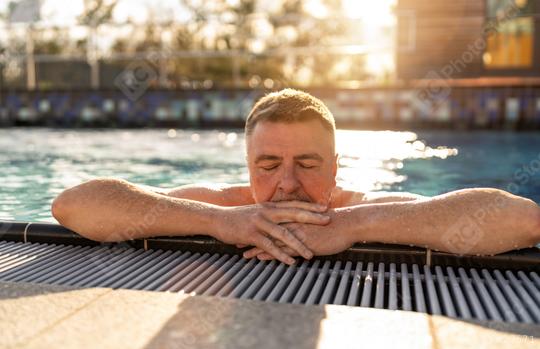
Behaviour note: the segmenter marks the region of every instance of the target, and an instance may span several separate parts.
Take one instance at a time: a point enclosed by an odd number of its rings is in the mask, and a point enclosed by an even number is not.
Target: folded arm
[[[337,253],[358,242],[372,242],[413,245],[458,254],[496,254],[515,249],[530,247],[540,243],[540,208],[531,200],[500,190],[488,188],[474,188],[455,191],[433,197],[409,201],[366,204],[337,209],[331,213],[331,223],[323,227],[294,224],[288,226],[316,255]],[[257,255],[261,259],[271,259],[259,249],[253,249],[243,254],[247,259]]]
[[[103,178],[89,181],[64,191],[52,203],[52,214],[61,224],[82,235],[93,240],[111,242],[162,235],[190,235],[215,231],[212,218],[219,210],[218,206],[211,204],[168,196],[165,192],[157,192],[146,187],[132,184],[126,181],[108,178]]]
[[[315,204],[294,201],[288,202],[260,204],[242,204],[242,196],[234,186],[228,190],[190,186],[173,190],[169,193],[159,192],[135,185],[123,180],[105,178],[90,181],[64,191],[52,203],[52,215],[63,225],[92,240],[111,242],[158,236],[208,235],[227,243],[257,246],[281,261],[291,264],[295,261],[274,243],[279,241],[307,259],[313,255],[295,236],[278,224],[292,222],[327,225],[329,217],[321,213],[327,209]]]
[[[476,188],[455,191],[429,198],[407,202],[389,203],[357,206],[351,215],[343,219],[357,227],[349,231],[352,242],[365,241],[388,243],[409,244],[459,254],[495,254],[518,248],[530,247],[540,242],[540,209],[537,204],[530,200],[501,190],[488,188]]]

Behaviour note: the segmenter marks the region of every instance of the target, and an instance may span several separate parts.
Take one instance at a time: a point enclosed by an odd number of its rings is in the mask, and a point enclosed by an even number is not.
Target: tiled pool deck
[[[41,348],[288,348],[344,348],[365,346],[376,348],[540,348],[540,326],[489,322],[468,322],[418,313],[332,305],[316,306],[281,304],[213,297],[191,296],[178,293],[119,290],[104,288],[79,289],[60,286],[2,282],[0,286],[0,347]]]

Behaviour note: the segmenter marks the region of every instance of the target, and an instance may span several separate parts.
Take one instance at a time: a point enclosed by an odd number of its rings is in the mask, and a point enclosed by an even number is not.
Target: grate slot
[[[186,292],[193,292],[196,294],[203,294],[210,287],[215,284],[223,277],[237,266],[239,267],[243,264],[237,262],[239,258],[236,254],[230,258],[220,267],[199,285],[194,285],[190,284],[186,286]],[[234,267],[230,268],[231,264]]]
[[[534,301],[523,286],[522,286],[520,282],[514,275],[511,271],[506,271],[505,275],[506,274],[511,285],[517,292],[520,298],[525,304],[526,308],[535,320],[536,322],[540,322],[540,310],[538,305]],[[533,322],[531,318],[531,323]]]
[[[461,318],[467,319],[471,319],[472,317],[469,307],[468,307],[466,299],[461,289],[456,276],[452,267],[447,267],[447,272],[452,292],[457,303],[457,307]]]
[[[299,286],[301,281],[302,280],[307,269],[309,262],[305,260],[300,267],[293,272],[294,276],[291,281],[287,288],[285,288],[283,293],[279,300],[280,303],[286,303],[291,301]],[[282,285],[284,287],[286,286]]]
[[[413,283],[415,298],[414,297],[415,303],[415,308],[417,312],[427,313],[427,311],[424,294],[422,287],[422,281],[420,275],[419,268],[417,264],[413,264],[412,268],[413,270]]]
[[[429,313],[436,315],[440,315],[442,314],[439,302],[439,298],[436,291],[435,286],[431,272],[430,268],[428,266],[424,266],[424,274],[428,297]]]
[[[216,295],[216,293],[228,283],[230,279],[240,271],[246,264],[253,265],[255,260],[251,259],[247,264],[245,259],[240,259],[232,265],[233,266],[217,279],[218,280],[203,292],[200,294],[207,295]]]
[[[332,270],[329,274],[327,283],[322,296],[318,303],[319,304],[332,304],[332,297],[334,293],[337,281],[341,277],[340,273],[341,267],[341,261],[336,261]],[[344,275],[343,278],[347,278]]]
[[[287,267],[282,263],[285,272],[279,280],[276,286],[269,295],[266,300],[269,301],[279,301],[284,295],[286,289],[286,285],[293,279],[297,268],[295,264],[291,267]]]
[[[4,241],[0,241],[0,253],[4,253],[12,249],[16,249],[18,245],[19,246],[23,244],[24,243],[19,242],[15,242],[11,241],[8,242]]]
[[[401,297],[402,309],[406,311],[412,311],[412,305],[410,289],[409,281],[409,277],[407,265],[405,263],[401,263]]]
[[[86,274],[76,280],[69,283],[74,286],[81,287],[87,287],[92,284],[92,281],[99,279],[103,279],[108,276],[112,276],[114,271],[117,266],[122,264],[132,258],[143,253],[143,250],[136,250],[131,248],[129,249],[124,249],[121,253],[116,255],[110,259],[105,259],[104,264],[99,256],[89,262],[93,264],[94,268],[89,270]]]
[[[482,269],[482,274],[487,284],[489,290],[493,296],[495,300],[496,304],[501,310],[502,314],[506,321],[511,322],[517,322],[518,320],[511,307],[505,299],[501,291],[492,277],[486,269]]]
[[[177,257],[182,253],[179,251],[172,253],[172,251],[166,251],[160,255],[155,257],[152,261],[152,265],[145,266],[144,270],[139,269],[135,272],[131,274],[126,275],[122,278],[118,280],[114,283],[109,286],[112,288],[135,288],[138,283],[142,280],[145,280],[151,276],[151,274],[158,270],[162,266],[172,257]]]
[[[157,290],[157,288],[163,284],[176,273],[180,271],[183,264],[191,255],[191,252],[187,251],[182,253],[178,257],[172,258],[172,256],[166,259],[166,264],[149,277],[148,280],[143,280],[133,288],[140,290]]]
[[[477,271],[473,267],[470,272],[474,282],[474,285],[478,291],[483,304],[485,306],[486,310],[489,315],[490,319],[498,321],[503,321],[502,315],[499,311],[495,303],[487,289],[484,282],[480,277]]]
[[[147,251],[139,256],[139,258],[133,260],[128,262],[125,266],[116,271],[113,276],[106,278],[100,282],[100,286],[109,287],[114,284],[123,279],[132,275],[136,272],[140,272],[155,263],[164,252],[165,251],[160,250],[155,251]]]
[[[315,260],[313,264],[310,268],[298,291],[292,301],[292,304],[301,304],[306,298],[309,290],[312,286],[314,282],[315,277],[318,271],[318,267],[320,263],[320,260]]]
[[[80,251],[88,250],[88,247],[83,248],[79,246],[72,249],[66,248],[62,248],[54,252],[56,253],[46,255],[41,261],[41,263],[34,265],[31,269],[28,265],[25,271],[23,272],[16,273],[7,278],[8,280],[13,282],[20,281],[25,281],[42,272],[45,272],[56,265],[62,263],[70,258],[74,254]]]
[[[83,263],[83,267],[78,270],[74,275],[66,275],[61,279],[58,282],[62,284],[70,285],[74,285],[78,282],[87,278],[89,278],[98,273],[102,272],[102,269],[107,267],[113,263],[119,258],[123,255],[127,255],[129,251],[122,249],[105,249],[102,254],[98,254],[87,260]]]
[[[268,277],[273,271],[277,263],[275,260],[271,260],[264,268],[263,271],[240,297],[242,299],[252,299],[257,292],[268,278]]]
[[[278,267],[273,266],[273,272],[262,286],[258,291],[253,298],[255,300],[264,300],[271,293],[273,288],[275,289],[278,281],[283,274],[285,270],[285,264],[281,263],[276,266]]]
[[[351,279],[350,274],[352,266],[352,264],[349,260],[345,264],[345,270],[344,268],[342,275],[341,273],[341,278],[336,294],[333,301],[333,304],[337,304],[342,305],[346,304],[345,301],[347,289],[348,288],[350,279]]]
[[[535,299],[537,304],[540,305],[540,289],[536,288],[534,284],[527,276],[523,271],[518,271],[518,275],[524,286],[530,294]]]
[[[0,249],[0,265],[5,262],[14,258],[20,257],[27,253],[31,253],[38,249],[44,249],[46,246],[36,245],[25,245],[22,243],[17,244],[12,244],[6,248]]]
[[[306,301],[306,304],[313,305],[317,303],[319,298],[320,298],[321,294],[324,290],[324,286],[329,276],[329,271],[331,263],[330,261],[326,261],[323,265],[322,270],[318,272],[318,275],[314,285]]]
[[[257,277],[261,272],[264,268],[266,264],[266,261],[258,261],[254,267],[245,275],[227,296],[236,298],[241,296],[249,287],[252,283],[253,284]],[[252,260],[256,260],[255,258]]]
[[[222,279],[223,279],[223,286],[219,286],[216,290],[215,296],[225,296],[234,289],[239,282],[250,272],[256,263],[256,259],[250,259],[249,262],[242,266],[238,272],[231,275],[235,275],[231,278],[224,275]],[[215,295],[212,287],[204,294],[210,294]]]
[[[352,306],[358,305],[359,294],[361,286],[362,280],[362,266],[363,268],[362,262],[357,262],[355,270],[353,276],[350,293],[348,298],[347,305]]]
[[[365,307],[369,307],[371,303],[371,294],[374,276],[374,264],[370,261],[367,266],[367,271],[366,276],[364,280],[364,284],[360,306]]]
[[[443,274],[441,266],[435,266],[435,270],[436,276],[439,292],[441,296],[444,310],[444,314],[450,317],[457,317],[456,313],[446,282],[446,280]]]
[[[192,279],[187,280],[180,285],[179,286],[179,290],[183,291],[188,294],[194,288],[200,285],[218,271],[231,257],[227,254],[222,256],[216,261],[208,266],[207,263],[203,263],[204,268],[199,272],[195,271],[193,273],[194,275]]]
[[[33,277],[26,278],[25,281],[28,282],[44,282],[51,283],[66,271],[70,269],[70,267],[80,265],[81,261],[82,261],[89,256],[99,254],[99,247],[95,247],[85,251],[81,251],[81,253],[76,253],[68,260],[63,263],[58,265],[54,264],[45,270],[38,274]]]
[[[48,261],[50,257],[53,257],[62,251],[63,245],[51,245],[50,248],[45,248],[45,250],[41,253],[34,255],[35,258],[25,263],[19,268],[13,268],[0,273],[3,280],[7,281],[11,281],[13,278],[32,270],[34,268],[38,268]]]
[[[43,255],[47,250],[48,245],[36,245],[28,248],[30,246],[23,246],[19,252],[20,253],[6,253],[6,256],[0,262],[0,276],[3,271],[7,276],[7,272],[16,267],[24,264],[28,261],[32,261],[36,256]],[[16,250],[12,252],[17,252]]]
[[[508,281],[502,275],[499,270],[495,270],[494,273],[497,282],[501,287],[503,292],[512,305],[512,309],[523,322],[528,323],[532,323],[532,319],[525,309],[525,307],[510,286]]]
[[[173,285],[167,288],[167,291],[179,291],[183,289],[183,287],[189,283],[199,275],[206,270],[210,270],[214,262],[219,258],[219,254],[215,254],[209,257],[209,254],[205,254],[194,261],[189,267],[185,268],[185,272],[181,275]]]
[[[379,263],[378,267],[377,280],[375,291],[375,300],[374,307],[377,308],[383,308],[384,306],[384,298],[385,280],[384,263]]]
[[[531,272],[530,275],[532,279],[538,288],[540,288],[540,278],[536,272]]]
[[[160,291],[166,291],[170,289],[177,281],[181,279],[191,271],[199,265],[195,263],[198,260],[203,261],[210,257],[210,253],[201,254],[197,252],[191,255],[175,268],[174,271],[171,271],[165,281],[155,288],[155,290]]]
[[[115,281],[120,278],[124,275],[131,270],[132,266],[137,266],[148,257],[152,256],[156,252],[152,251],[137,251],[129,254],[124,258],[118,261],[117,264],[108,266],[108,270],[101,275],[95,278],[91,278],[88,282],[83,284],[84,287],[108,286],[109,283]]]

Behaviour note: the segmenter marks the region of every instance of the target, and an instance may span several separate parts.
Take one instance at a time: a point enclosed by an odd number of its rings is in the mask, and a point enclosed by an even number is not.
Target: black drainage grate
[[[150,250],[104,246],[82,246],[0,241],[0,281],[29,282],[88,287],[104,287],[179,292],[296,304],[333,304],[425,312],[457,318],[540,324],[540,277],[536,271],[509,270],[447,266],[431,266],[409,263],[395,263],[317,259],[306,261],[299,260],[296,266],[287,266],[275,261],[265,262],[243,259],[236,254],[210,253],[190,251]]]

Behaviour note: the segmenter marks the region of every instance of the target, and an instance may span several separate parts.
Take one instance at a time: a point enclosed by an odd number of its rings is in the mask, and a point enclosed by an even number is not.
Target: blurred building
[[[398,28],[396,60],[396,71],[398,77],[405,80],[418,79],[444,79],[514,77],[540,77],[540,0],[398,0],[397,11]]]

